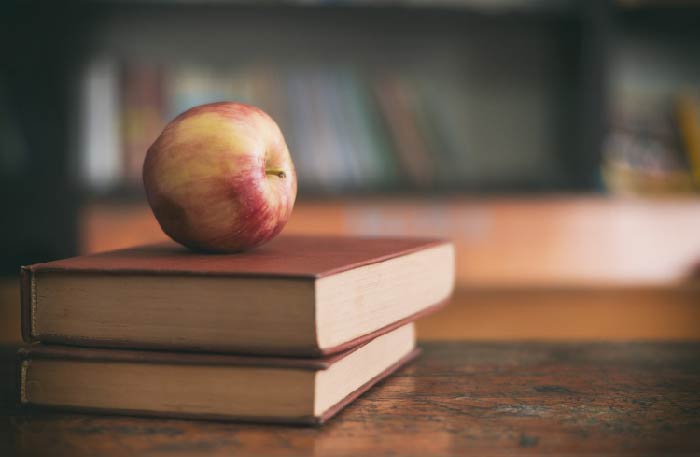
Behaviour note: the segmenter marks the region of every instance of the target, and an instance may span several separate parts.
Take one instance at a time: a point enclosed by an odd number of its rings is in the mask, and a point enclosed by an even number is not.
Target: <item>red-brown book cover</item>
[[[317,356],[332,354],[362,343],[436,309],[448,299],[454,283],[454,255],[451,243],[437,239],[375,237],[300,236],[282,235],[261,247],[247,252],[232,254],[206,254],[190,251],[173,243],[166,243],[112,251],[23,267],[21,276],[23,337],[25,341],[94,346],[249,353],[270,355]],[[388,281],[379,292],[388,295],[402,291],[410,294],[412,287],[434,288],[431,284],[437,281],[442,284],[437,291],[426,295],[432,302],[417,302],[398,319],[371,327],[372,323],[366,324],[362,334],[328,347],[310,343],[289,348],[236,345],[212,345],[205,343],[142,342],[137,338],[105,338],[66,333],[44,332],[36,325],[42,318],[42,310],[52,304],[50,292],[42,289],[42,278],[79,276],[90,279],[96,276],[121,279],[119,290],[111,290],[110,296],[130,287],[135,278],[160,277],[173,278],[173,288],[189,278],[250,278],[307,282],[312,286],[321,279],[369,266],[381,268],[371,273],[380,280],[394,271],[391,261],[404,258],[409,263],[412,276],[395,286]],[[359,313],[370,304],[359,284],[339,291],[337,295],[350,294],[362,303],[349,302],[349,311]],[[82,309],[57,311],[44,319],[49,326],[55,320],[70,320],[73,316],[90,311],[92,304],[88,302]],[[433,257],[409,257],[422,252],[435,252],[447,272],[432,280],[426,279],[436,267]],[[124,327],[135,325],[147,316],[138,316],[138,308],[129,316],[135,320],[119,323]],[[249,318],[245,303],[240,314],[232,317],[231,322]],[[207,301],[205,287],[201,297],[192,307],[203,307]],[[264,314],[261,307],[250,304],[250,313]],[[99,289],[93,297],[95,304],[110,297],[100,296]],[[279,309],[285,309],[287,299],[283,296],[279,298]],[[401,311],[402,303],[389,303]],[[110,329],[104,322],[100,322],[107,334]],[[259,325],[254,322],[247,327]],[[144,301],[142,308],[149,305]]]

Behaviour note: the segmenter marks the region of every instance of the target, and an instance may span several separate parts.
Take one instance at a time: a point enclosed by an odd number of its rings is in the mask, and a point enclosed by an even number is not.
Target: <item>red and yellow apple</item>
[[[216,252],[235,252],[255,247],[269,241],[282,230],[291,214],[296,197],[297,183],[295,170],[284,138],[278,126],[270,116],[256,107],[237,103],[222,102],[204,105],[189,109],[170,122],[147,152],[143,169],[143,179],[148,201],[163,231],[174,240],[192,249]]]

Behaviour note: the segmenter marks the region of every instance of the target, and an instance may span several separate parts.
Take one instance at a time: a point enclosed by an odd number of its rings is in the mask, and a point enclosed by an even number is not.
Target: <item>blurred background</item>
[[[692,1],[598,0],[308,0],[284,1],[95,0],[78,2],[4,1],[0,10],[0,201],[3,208],[0,229],[0,343],[19,342],[18,270],[20,265],[165,239],[145,202],[140,176],[145,151],[168,121],[191,106],[224,99],[259,105],[276,119],[286,136],[300,179],[298,202],[286,233],[422,235],[452,238],[457,246],[457,288],[452,306],[418,324],[423,339],[700,339],[700,30],[700,3]]]

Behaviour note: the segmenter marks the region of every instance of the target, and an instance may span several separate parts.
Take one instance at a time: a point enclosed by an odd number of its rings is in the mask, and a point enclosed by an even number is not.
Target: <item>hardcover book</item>
[[[108,252],[22,267],[22,304],[23,336],[26,341],[90,346],[303,356],[322,356],[342,351],[402,325],[434,309],[448,299],[454,287],[454,250],[451,243],[433,239],[294,236],[280,236],[260,248],[237,254],[205,254],[193,252],[174,244],[162,244]]]
[[[361,346],[321,359],[254,357],[227,355],[84,348],[38,345],[20,350],[20,402],[26,405],[123,414],[314,424],[325,421],[376,383],[416,356],[413,324],[410,323],[374,339]]]

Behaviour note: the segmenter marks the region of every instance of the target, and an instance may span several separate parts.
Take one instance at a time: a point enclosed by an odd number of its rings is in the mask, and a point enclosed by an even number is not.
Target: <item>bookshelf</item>
[[[85,103],[81,153],[85,167],[80,173],[90,188],[108,195],[138,184],[143,153],[167,121],[190,106],[227,98],[257,104],[271,113],[281,125],[298,168],[302,193],[315,196],[371,193],[589,189],[596,171],[582,166],[580,146],[587,132],[579,131],[575,114],[583,91],[588,73],[578,71],[582,19],[568,9],[556,8],[491,10],[438,6],[411,8],[406,5],[295,6],[281,5],[263,7],[225,4],[214,7],[176,6],[167,3],[95,12],[106,25],[99,29],[82,74]],[[111,137],[110,147],[98,147]]]
[[[2,235],[11,254],[2,264],[3,271],[14,273],[18,264],[70,255],[80,250],[80,214],[96,206],[118,214],[125,205],[141,209],[144,201],[138,173],[143,151],[167,120],[189,105],[228,97],[251,102],[269,109],[283,127],[301,177],[299,203],[323,201],[330,208],[347,200],[371,203],[380,197],[406,206],[419,199],[440,203],[452,198],[523,194],[597,193],[609,188],[627,191],[631,186],[618,176],[609,180],[610,132],[615,132],[621,106],[638,105],[624,101],[640,70],[661,67],[680,70],[684,87],[698,88],[697,64],[691,63],[699,38],[695,29],[700,9],[691,5],[667,6],[666,2],[621,2],[568,0],[316,2],[272,1],[114,1],[8,2],[0,15],[0,33],[11,71],[1,73],[0,110],[4,138],[24,138],[4,150],[15,151],[25,165],[3,166],[2,197],[9,203]],[[667,75],[660,76],[674,88],[682,84]],[[637,165],[623,154],[622,165]],[[660,52],[651,52],[659,42],[665,43]]]

